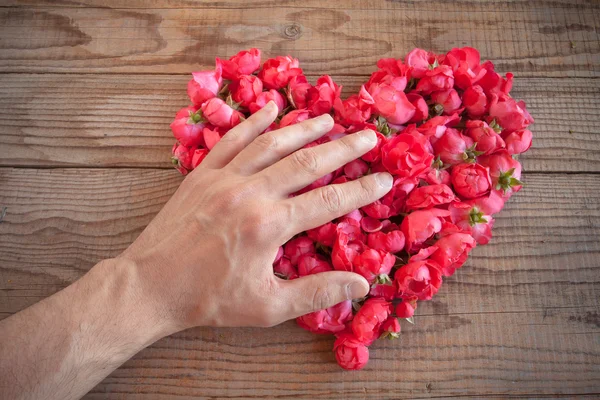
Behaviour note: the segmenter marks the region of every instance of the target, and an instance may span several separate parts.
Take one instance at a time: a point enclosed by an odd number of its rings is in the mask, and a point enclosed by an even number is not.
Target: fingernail
[[[369,129],[369,130],[362,131],[360,134],[360,137],[367,142],[371,144],[375,144],[377,141],[377,137],[374,131],[373,131]]]
[[[316,118],[318,122],[324,125],[330,125],[333,121],[332,117],[328,114],[323,114]]]
[[[375,174],[375,178],[378,184],[383,187],[385,188],[389,188],[391,187],[393,183],[393,179],[392,175],[386,172],[380,172],[382,173],[377,173]]]
[[[274,101],[272,100],[271,99],[264,107],[264,109],[268,111],[272,111],[277,107]]]
[[[355,299],[363,297],[367,295],[369,291],[369,289],[367,285],[366,286],[364,282],[355,282],[351,283],[346,287],[347,291],[347,295],[348,299]]]

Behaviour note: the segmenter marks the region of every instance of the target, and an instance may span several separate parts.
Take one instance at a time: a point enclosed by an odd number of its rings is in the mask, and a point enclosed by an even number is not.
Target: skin
[[[277,108],[272,102],[226,134],[197,169],[189,174],[169,201],[137,239],[118,257],[100,262],[78,281],[50,297],[0,322],[0,399],[72,399],[81,397],[115,369],[138,352],[161,338],[194,326],[252,326],[269,327],[310,312],[332,306],[344,300],[363,297],[370,290],[367,281],[356,273],[335,271],[312,275],[289,281],[277,278],[272,271],[272,263],[279,247],[297,233],[320,225],[378,199],[391,190],[392,178],[388,173],[372,174],[351,182],[323,187],[292,198],[290,194],[372,149],[377,141],[373,131],[363,131],[319,146],[298,150],[329,131],[333,125],[331,117],[326,115],[261,135],[276,117]]]

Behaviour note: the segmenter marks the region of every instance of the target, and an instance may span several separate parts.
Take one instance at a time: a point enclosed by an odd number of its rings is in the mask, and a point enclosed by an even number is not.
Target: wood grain
[[[483,57],[494,60],[499,70],[516,72],[522,76],[565,76],[598,77],[600,73],[598,62],[600,47],[599,35],[600,15],[595,2],[493,2],[460,1],[449,7],[445,1],[372,1],[351,5],[347,2],[287,2],[285,7],[275,7],[280,2],[271,1],[255,2],[256,7],[248,8],[242,0],[225,3],[173,2],[159,2],[161,8],[134,8],[155,4],[137,1],[131,7],[128,2],[88,2],[102,8],[60,7],[44,8],[10,7],[0,8],[0,72],[148,72],[164,74],[187,73],[199,65],[208,67],[216,56],[229,56],[246,47],[259,46],[267,56],[290,54],[301,59],[307,73],[367,74],[379,57],[402,56],[416,46],[442,52],[456,46],[471,45],[481,50]],[[78,6],[86,2],[62,2]]]
[[[170,168],[169,153],[173,140],[169,126],[175,112],[189,103],[184,89],[189,76],[135,75],[0,74],[0,148],[0,166],[32,166],[139,167]],[[517,77],[513,91],[514,97],[525,99],[536,122],[532,127],[534,134],[534,147],[521,158],[527,171],[554,172],[575,171],[600,172],[600,142],[597,137],[600,118],[597,108],[600,80]],[[344,96],[354,93],[367,78],[360,76],[333,76],[345,88]],[[309,76],[313,83],[317,76]]]
[[[445,283],[434,301],[425,303],[418,309],[416,326],[405,325],[400,342],[381,341],[374,346],[368,368],[360,373],[344,374],[333,362],[330,338],[308,334],[290,323],[268,330],[246,329],[193,329],[160,341],[121,367],[86,397],[92,399],[188,397],[215,398],[281,397],[340,398],[382,398],[485,395],[489,396],[599,393],[600,357],[598,342],[600,331],[600,207],[596,198],[600,183],[599,175],[526,174],[526,186],[498,217],[492,244],[475,249],[467,265]],[[83,274],[100,259],[116,255],[134,239],[173,192],[182,179],[175,171],[139,169],[36,169],[0,168],[0,205],[8,208],[0,227],[0,316],[7,316],[55,292]]]

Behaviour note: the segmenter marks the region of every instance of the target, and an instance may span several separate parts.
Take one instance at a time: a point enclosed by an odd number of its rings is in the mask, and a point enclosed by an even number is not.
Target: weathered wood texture
[[[365,80],[379,57],[401,56],[415,46],[441,51],[464,44],[476,47],[502,71],[516,73],[514,96],[525,99],[536,121],[534,146],[523,158],[526,186],[498,216],[491,244],[475,249],[466,266],[444,284],[436,299],[419,306],[416,326],[405,326],[399,342],[378,341],[365,371],[346,373],[334,365],[330,338],[308,334],[290,323],[271,329],[193,329],[159,341],[113,373],[86,397],[92,399],[262,398],[361,399],[471,397],[476,398],[600,396],[600,119],[597,111],[600,95],[600,5],[596,0],[387,1],[253,0],[205,1],[183,0],[8,0],[0,3],[0,212],[7,211],[0,223],[0,319],[8,316],[65,287],[101,259],[114,256],[132,242],[174,191],[182,178],[167,165],[171,139],[168,124],[177,109],[187,104],[185,85],[190,71],[208,67],[216,56],[228,56],[247,46],[261,47],[267,56],[288,53],[298,57],[314,82],[318,74],[329,73],[351,93]]]
[[[501,71],[518,70],[521,76],[571,76],[598,77],[600,72],[597,61],[600,50],[598,35],[599,7],[597,2],[507,2],[465,1],[449,3],[445,1],[419,1],[313,2],[290,2],[279,8],[279,1],[254,2],[257,7],[250,7],[243,1],[225,3],[221,8],[212,8],[219,3],[175,2],[190,8],[171,8],[171,2],[136,2],[137,7],[161,5],[170,8],[132,9],[127,1],[114,2],[125,9],[114,9],[102,1],[91,2],[100,8],[54,7],[0,9],[0,71],[45,72],[119,72],[188,73],[191,69],[212,64],[215,56],[228,56],[245,47],[259,46],[269,55],[289,53],[301,59],[307,73],[367,74],[378,58],[402,55],[415,46],[440,51],[467,44],[479,48],[485,58],[493,59]]]

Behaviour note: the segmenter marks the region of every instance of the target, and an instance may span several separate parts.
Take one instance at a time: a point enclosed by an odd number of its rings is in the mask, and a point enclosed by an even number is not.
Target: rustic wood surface
[[[246,47],[261,47],[267,56],[288,53],[298,57],[313,81],[319,73],[330,73],[351,93],[366,78],[379,57],[400,56],[416,46],[441,51],[464,45],[475,46],[502,71],[516,73],[514,96],[525,99],[534,117],[534,146],[523,158],[526,186],[498,216],[491,244],[475,249],[466,266],[446,282],[434,300],[419,307],[415,326],[404,326],[400,340],[375,343],[367,369],[351,373],[340,370],[334,362],[330,337],[311,335],[290,322],[272,329],[192,329],[157,342],[118,369],[88,395],[88,399],[209,398],[257,398],[364,399],[469,397],[476,398],[600,397],[600,68],[600,3],[595,0],[392,1],[242,0],[203,2],[192,0],[82,0],[78,1],[6,0],[0,6],[0,319],[9,316],[70,284],[101,259],[116,255],[136,237],[174,191],[182,179],[167,163],[172,141],[168,126],[175,111],[186,104],[185,85],[190,71],[209,66],[215,55],[228,56]]]

